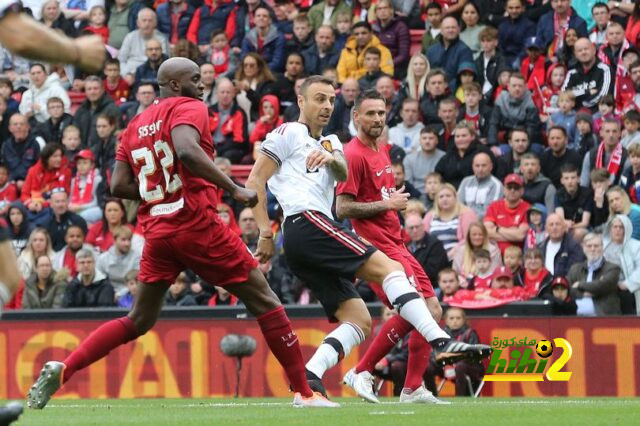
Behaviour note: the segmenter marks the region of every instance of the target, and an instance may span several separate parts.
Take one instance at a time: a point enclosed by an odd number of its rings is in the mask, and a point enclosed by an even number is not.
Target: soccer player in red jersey
[[[423,269],[405,246],[401,233],[401,226],[397,212],[406,209],[408,194],[396,189],[391,163],[387,150],[378,146],[378,139],[384,128],[386,116],[386,101],[377,91],[369,91],[360,95],[355,104],[354,117],[359,133],[346,145],[345,154],[349,165],[348,180],[337,185],[337,215],[341,218],[350,218],[356,233],[368,241],[392,259],[400,263],[409,279],[426,301],[429,310],[436,321],[440,319],[442,311],[430,281]],[[400,397],[400,402],[437,403],[448,403],[435,398],[422,384],[422,376],[428,364],[427,341],[411,324],[398,314],[387,321],[357,366],[346,374],[344,382],[370,402],[378,402],[371,390],[373,381],[372,372],[376,363],[390,351],[393,346],[412,330],[409,340],[409,357],[405,386]],[[383,303],[392,306],[378,283],[371,286]],[[450,355],[439,354],[440,359],[452,362],[472,353]],[[490,347],[479,347],[478,356],[490,355]],[[440,343],[437,338],[432,344]]]
[[[218,218],[215,203],[217,186],[230,192],[234,198],[250,207],[257,203],[256,192],[236,185],[213,164],[213,148],[206,105],[201,100],[204,90],[198,65],[186,58],[176,57],[163,62],[157,74],[161,98],[133,120],[122,134],[111,184],[112,194],[117,197],[142,200],[137,214],[146,236],[139,276],[141,283],[133,310],[125,317],[105,323],[90,335],[62,362],[48,361],[27,396],[30,408],[43,408],[53,393],[77,371],[104,357],[112,350],[147,332],[156,323],[167,289],[181,271],[191,269],[205,280],[221,286],[243,301],[249,311],[256,317],[269,347],[284,368],[295,392],[294,406],[334,407],[338,405],[313,392],[306,381],[305,370],[298,339],[282,306],[257,267],[257,262],[239,237]]]

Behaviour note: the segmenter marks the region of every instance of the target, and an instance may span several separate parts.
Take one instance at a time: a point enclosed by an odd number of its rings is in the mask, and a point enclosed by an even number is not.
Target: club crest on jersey
[[[326,150],[331,153],[332,153],[333,150],[332,145],[330,141],[325,139],[325,140],[320,141],[321,146]]]

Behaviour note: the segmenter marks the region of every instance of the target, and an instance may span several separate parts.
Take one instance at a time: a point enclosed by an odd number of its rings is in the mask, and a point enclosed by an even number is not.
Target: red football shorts
[[[166,282],[172,284],[180,272],[190,269],[208,283],[220,286],[247,281],[250,271],[258,266],[258,262],[237,234],[233,233],[225,224],[216,219],[212,225],[202,230],[181,232],[176,234],[170,238],[146,240],[140,264],[139,280],[145,283]]]
[[[390,258],[398,262],[402,265],[407,276],[410,282],[425,299],[436,296],[432,285],[431,281],[418,261],[413,256],[405,246],[389,249],[379,249]],[[393,310],[393,308],[382,288],[382,284],[370,283],[371,288],[376,294],[382,303]]]

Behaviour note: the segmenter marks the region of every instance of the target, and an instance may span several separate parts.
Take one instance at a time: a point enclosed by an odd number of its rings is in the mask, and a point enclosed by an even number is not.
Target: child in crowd
[[[284,122],[280,114],[280,107],[278,99],[275,95],[264,95],[260,101],[259,110],[260,117],[256,122],[255,126],[250,135],[250,142],[254,144],[263,140],[268,133]]]
[[[433,350],[430,356],[430,361],[424,376],[426,388],[437,396],[437,388],[435,382],[435,376],[455,380],[456,396],[470,396],[477,388],[481,380],[484,373],[484,368],[481,362],[476,360],[462,360],[450,365],[443,367],[436,362]],[[458,341],[470,344],[475,344],[479,343],[479,338],[477,332],[468,324],[465,312],[463,309],[456,307],[449,307],[444,315],[445,323],[445,332],[449,334],[452,338]],[[471,381],[471,390],[470,388],[467,378]]]
[[[468,289],[472,290],[489,288],[493,273],[491,266],[492,262],[489,250],[483,248],[473,249],[474,263],[476,274],[469,279],[467,286]]]
[[[556,207],[555,212],[564,218],[567,230],[573,237],[576,241],[580,242],[587,232],[590,222],[593,209],[593,192],[588,188],[584,188],[579,185],[579,170],[574,164],[568,163],[561,167],[561,188],[556,194],[554,203]]]
[[[229,41],[225,32],[224,29],[217,29],[212,32],[210,43],[210,48],[203,54],[203,59],[207,62],[213,65],[216,78],[227,75],[230,76],[235,73],[238,63],[238,57],[234,54],[230,47]]]
[[[508,83],[510,76],[512,72],[510,69],[505,69],[500,71],[499,70],[498,79],[498,86],[495,90],[491,102],[492,106],[503,90],[507,90]]]
[[[18,196],[17,188],[14,182],[9,180],[10,173],[8,167],[0,162],[0,217],[4,217],[8,210],[10,205],[13,201],[17,200]]]
[[[515,281],[517,285],[522,285],[523,282],[522,277],[523,253],[521,248],[513,245],[506,248],[503,255],[503,262],[504,266],[508,268],[512,275],[512,277]]]
[[[98,199],[97,192],[102,178],[99,169],[94,168],[95,162],[95,158],[92,151],[88,149],[83,149],[75,156],[76,168],[77,170],[71,182],[71,192],[69,209],[82,217],[90,224],[94,223],[101,219],[102,215],[102,211],[98,204]]]
[[[438,274],[438,287],[436,290],[437,298],[441,301],[445,300],[446,298],[454,296],[456,292],[460,289],[460,281],[457,274],[452,268],[446,268],[441,270]],[[467,285],[466,284],[466,280],[462,281]]]
[[[129,309],[132,308],[138,289],[138,285],[141,285],[138,278],[139,271],[134,269],[127,272],[124,277],[127,291],[122,294],[118,297],[117,304],[118,307],[127,308]]]
[[[547,123],[547,130],[556,125],[564,127],[567,133],[568,149],[575,149],[576,147],[575,143],[576,139],[576,113],[574,109],[575,105],[575,95],[570,91],[563,91],[558,94],[558,104],[559,110],[551,115]]]
[[[624,148],[628,149],[631,144],[640,142],[640,112],[634,109],[627,111],[624,115],[624,127],[623,136],[620,142]]]
[[[75,158],[78,153],[82,150],[81,143],[81,136],[79,128],[74,125],[68,125],[64,130],[62,136],[62,144],[65,149],[64,153],[69,163],[69,167],[75,172]]]
[[[106,11],[104,7],[100,5],[96,5],[91,8],[89,12],[89,25],[82,30],[96,34],[102,37],[104,43],[108,45],[109,33],[109,29],[106,23]]]
[[[543,85],[546,79],[547,60],[542,51],[543,49],[537,42],[536,37],[531,37],[525,40],[525,48],[528,56],[523,59],[520,68],[520,73],[524,76],[527,83],[527,88],[532,92]]]
[[[112,58],[114,59],[109,59],[105,62],[104,71],[105,76],[104,83],[105,91],[115,102],[118,106],[127,101],[131,92],[130,84],[120,75],[120,63],[118,59]]]
[[[427,4],[426,9],[426,13],[427,17],[426,22],[426,30],[423,36],[421,44],[421,51],[426,52],[429,47],[437,42],[437,38],[440,34],[440,29],[443,16],[442,7],[438,2],[432,1]]]
[[[455,94],[456,99],[462,104],[466,103],[465,99],[463,86],[470,83],[476,82],[476,68],[474,63],[470,62],[463,62],[458,66],[457,79],[457,88]]]
[[[196,300],[188,292],[191,282],[187,274],[183,270],[176,278],[173,284],[170,285],[165,297],[165,305],[170,306],[193,306],[197,305]]]
[[[614,110],[615,106],[615,102],[613,96],[608,94],[602,97],[598,104],[598,111],[593,117],[593,130],[595,134],[600,134],[600,130],[605,119],[614,119],[620,121],[619,117],[616,115]]]
[[[491,109],[484,104],[480,85],[476,82],[472,82],[461,86],[464,94],[464,104],[460,111],[459,121],[464,120],[469,123],[472,123],[480,139],[479,139],[481,143],[486,143],[486,138],[488,130],[488,125]]]
[[[482,96],[487,104],[491,104],[492,97],[497,85],[497,74],[501,69],[506,68],[506,59],[497,47],[499,42],[499,35],[497,29],[490,27],[485,27],[478,35],[480,41],[481,51],[476,62],[478,74],[482,82],[481,91]]]
[[[364,57],[364,66],[366,70],[366,74],[359,79],[358,78],[359,91],[364,92],[371,89],[374,89],[377,81],[380,77],[386,75],[380,68],[381,60],[381,52],[377,47],[371,46],[365,50]]]
[[[586,111],[581,111],[576,114],[576,141],[573,145],[581,157],[585,157],[583,156],[594,147],[598,146],[599,142],[597,137],[593,130],[593,119],[591,113]]]
[[[422,202],[423,201],[427,211],[429,211],[433,206],[435,197],[439,186],[443,183],[443,179],[441,175],[437,172],[431,172],[426,176],[425,181],[425,192],[421,198]]]
[[[335,43],[338,50],[339,51],[343,49],[349,36],[351,35],[352,17],[350,13],[346,12],[340,12],[336,17],[336,38]]]
[[[631,167],[624,172],[621,178],[620,184],[626,191],[632,202],[636,204],[640,203],[640,143],[632,143],[627,150]]]
[[[527,217],[529,226],[524,243],[525,250],[531,249],[543,242],[547,235],[545,231],[545,226],[547,211],[546,207],[540,203],[536,203],[527,211]]]
[[[0,96],[6,101],[7,107],[7,111],[10,114],[17,112],[19,107],[19,102],[11,96],[14,92],[13,85],[10,79],[5,77],[0,77]]]
[[[558,111],[559,110],[558,101],[558,93],[560,92],[564,82],[567,71],[564,64],[559,63],[549,66],[546,74],[546,78],[544,86],[535,88],[532,92],[532,98],[540,114],[540,118],[543,123],[547,121],[550,115]]]

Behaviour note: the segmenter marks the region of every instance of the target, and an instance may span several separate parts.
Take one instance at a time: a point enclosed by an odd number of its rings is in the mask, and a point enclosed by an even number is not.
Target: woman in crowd
[[[464,42],[472,51],[475,57],[477,56],[481,49],[479,34],[485,27],[485,25],[479,24],[480,17],[480,13],[478,8],[474,2],[467,2],[462,9],[461,17],[463,22],[463,30],[460,34],[460,40]]]
[[[109,186],[111,174],[115,166],[115,155],[117,143],[117,139],[115,133],[117,124],[115,118],[111,116],[100,114],[96,120],[96,128],[97,138],[90,147],[94,155],[94,166],[100,170],[100,176],[101,180],[98,185],[97,191],[99,204],[102,204],[104,196],[110,194]]]
[[[48,199],[51,193],[54,188],[64,188],[67,193],[69,192],[71,179],[71,170],[68,166],[66,157],[63,156],[64,149],[62,145],[55,143],[49,143],[40,151],[40,160],[29,169],[22,189],[21,200],[30,212],[34,215],[39,214],[44,208],[48,207]]]
[[[475,222],[470,224],[464,240],[457,244],[453,250],[452,259],[452,267],[462,279],[466,280],[469,277],[476,275],[474,262],[473,251],[480,248],[488,250],[491,256],[491,264],[490,269],[493,270],[502,265],[501,254],[497,245],[490,241],[486,228],[482,222]]]
[[[58,0],[48,0],[42,3],[41,12],[41,17],[40,22],[53,29],[58,29],[64,32],[68,37],[75,37],[77,32],[72,21],[66,18],[66,16],[62,12]]]
[[[449,259],[452,259],[453,254],[453,250],[458,242],[463,240],[468,232],[470,224],[478,221],[475,212],[458,201],[457,192],[454,186],[448,183],[444,183],[437,191],[434,206],[424,217],[425,230],[440,240],[448,254]]]
[[[407,74],[398,92],[400,103],[407,98],[412,98],[421,101],[425,93],[426,87],[427,76],[430,70],[430,65],[428,60],[424,54],[420,53],[416,53],[411,58],[409,62]]]
[[[49,259],[53,258],[54,253],[52,247],[51,239],[47,231],[43,228],[36,228],[30,234],[27,245],[18,258],[18,266],[21,274],[24,279],[28,278],[35,272],[35,261],[38,256],[45,255],[49,257]]]
[[[235,81],[236,89],[240,91],[236,97],[237,102],[245,111],[250,118],[250,121],[255,122],[259,117],[259,106],[260,100],[264,95],[272,93],[273,86],[275,78],[263,58],[257,53],[253,52],[249,52],[242,60],[241,65],[236,72],[235,77]]]
[[[94,224],[89,228],[86,243],[93,245],[100,253],[106,251],[114,244],[114,238],[112,232],[117,226],[127,226],[133,231],[134,229],[127,221],[124,204],[120,199],[114,198],[107,198],[104,209],[102,220]]]
[[[609,207],[609,222],[617,215],[622,214],[628,216],[632,225],[632,232],[631,237],[637,240],[640,240],[640,206],[631,203],[630,199],[626,191],[621,186],[613,186],[607,192],[607,199]]]
[[[28,221],[28,212],[25,206],[21,202],[17,201],[10,206],[6,216],[7,220],[9,234],[17,256],[21,255],[20,254],[27,245],[29,237],[35,226]]]
[[[618,265],[621,269],[618,285],[621,301],[623,314],[633,313],[634,309],[637,315],[640,315],[640,241],[631,238],[632,228],[631,221],[628,216],[621,214],[617,214],[608,222],[604,232],[604,256],[606,260],[614,264]]]
[[[23,309],[53,309],[62,307],[62,299],[66,286],[66,280],[64,276],[69,273],[60,274],[53,270],[51,259],[46,255],[38,255],[35,261],[35,273],[28,278],[25,283],[25,289],[23,299]]]

